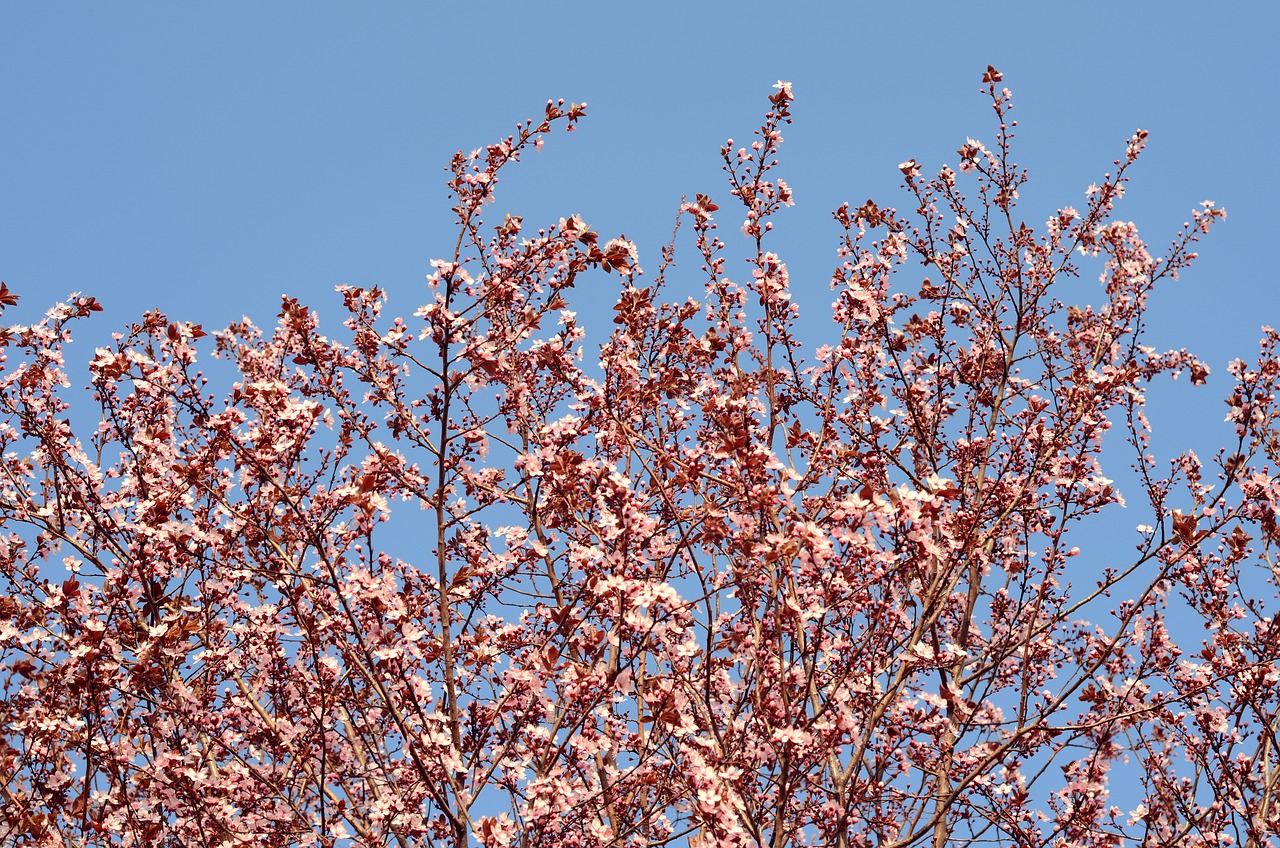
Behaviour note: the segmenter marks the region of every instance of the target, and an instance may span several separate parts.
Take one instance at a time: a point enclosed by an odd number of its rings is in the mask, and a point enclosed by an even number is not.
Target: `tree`
[[[77,295],[36,324],[3,329],[0,597],[0,832],[6,845],[661,845],[1275,845],[1280,834],[1280,629],[1272,627],[1277,583],[1280,335],[1267,328],[1256,365],[1233,364],[1228,408],[1235,439],[1207,464],[1189,452],[1165,464],[1149,449],[1144,387],[1168,374],[1204,384],[1209,369],[1186,350],[1159,352],[1144,343],[1144,313],[1153,288],[1190,266],[1194,244],[1224,213],[1206,202],[1160,260],[1113,211],[1147,136],[1140,130],[1080,211],[1064,206],[1037,232],[1015,214],[1026,173],[1011,161],[1011,96],[991,67],[982,79],[999,125],[992,144],[966,140],[957,166],[927,177],[914,159],[900,165],[912,209],[841,206],[832,344],[803,350],[785,262],[770,249],[771,218],[792,199],[775,161],[794,95],[780,82],[752,146],[721,150],[752,273],[738,276],[707,195],[686,203],[655,277],[645,284],[630,241],[602,238],[577,216],[534,231],[513,215],[491,229],[480,218],[501,170],[585,107],[554,102],[513,136],[451,162],[459,234],[452,256],[433,263],[427,302],[410,317],[384,320],[382,291],[341,286],[346,341],[325,337],[314,311],[286,297],[273,332],[240,322],[204,341],[202,327],[150,313],[94,355],[89,370],[101,424],[79,437],[63,354],[73,323],[99,307]],[[612,333],[588,363],[569,290],[600,268],[621,280]],[[1132,505],[1150,518],[1127,539],[1088,534],[1123,498],[1107,473],[1128,478]],[[692,231],[702,299],[672,293],[680,225]],[[221,400],[197,365],[197,348],[208,343],[237,377]],[[396,554],[385,546],[392,509],[414,538]],[[1101,267],[1101,289],[1062,285],[1092,264]]]

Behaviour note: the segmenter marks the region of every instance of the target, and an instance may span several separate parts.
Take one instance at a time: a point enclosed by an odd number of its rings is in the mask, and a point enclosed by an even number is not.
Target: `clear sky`
[[[640,246],[642,264],[654,271],[682,195],[728,196],[717,153],[725,138],[750,139],[775,80],[791,80],[797,97],[779,174],[795,189],[797,206],[778,216],[776,247],[790,267],[795,299],[808,316],[827,316],[837,231],[829,213],[843,202],[907,205],[896,163],[915,157],[927,173],[949,161],[967,136],[990,141],[995,127],[978,81],[991,63],[1014,93],[1018,159],[1032,171],[1021,214],[1039,228],[1059,205],[1083,206],[1085,188],[1107,171],[1136,127],[1151,131],[1149,146],[1117,215],[1134,221],[1160,250],[1201,200],[1211,197],[1230,214],[1201,247],[1202,261],[1152,303],[1152,344],[1197,350],[1214,368],[1207,389],[1192,391],[1185,381],[1151,395],[1158,450],[1165,456],[1192,446],[1205,455],[1225,440],[1226,362],[1256,354],[1260,324],[1280,324],[1274,250],[1280,242],[1280,172],[1277,168],[1280,5],[1265,0],[1014,2],[628,2],[221,2],[216,3],[0,3],[0,278],[24,301],[4,319],[28,320],[73,290],[95,295],[107,310],[76,331],[86,343],[69,359],[81,368],[107,336],[152,307],[213,330],[245,315],[270,326],[284,292],[316,307],[332,329],[340,317],[337,284],[379,285],[391,293],[390,314],[411,314],[425,296],[424,275],[454,241],[443,170],[453,152],[498,140],[552,97],[589,102],[588,116],[575,135],[561,134],[503,178],[493,218],[508,210],[535,226],[578,212],[606,237],[623,232]],[[607,326],[615,279],[601,276],[573,303],[585,323]],[[692,258],[686,290],[673,274],[674,295],[702,294]],[[810,349],[833,340],[817,319]],[[1096,282],[1083,280],[1081,300],[1096,299]],[[730,218],[720,233],[732,243],[736,226]]]
[[[1280,303],[1268,250],[1276,243],[1277,27],[1280,16],[1269,3],[1097,2],[733,4],[648,2],[640,3],[266,3],[168,4],[9,3],[0,8],[0,276],[23,300],[24,314],[78,289],[107,305],[93,326],[104,336],[150,307],[215,328],[244,314],[269,325],[285,292],[337,319],[336,283],[379,285],[392,292],[391,314],[412,313],[430,260],[452,244],[443,168],[452,152],[496,140],[554,96],[591,104],[579,134],[558,136],[503,181],[498,206],[539,224],[578,211],[605,236],[622,232],[640,244],[642,261],[654,269],[681,194],[726,195],[716,151],[726,137],[749,138],[776,79],[792,80],[797,100],[780,173],[796,190],[797,206],[780,217],[778,247],[791,268],[798,303],[813,316],[826,310],[836,231],[829,212],[844,201],[901,204],[896,163],[915,156],[927,170],[952,161],[965,137],[992,138],[990,111],[976,90],[988,62],[1004,72],[1021,125],[1017,151],[1034,176],[1021,209],[1038,227],[1057,205],[1082,204],[1084,188],[1107,171],[1135,127],[1151,131],[1151,144],[1119,213],[1162,247],[1198,201],[1210,197],[1229,210],[1229,220],[1204,244],[1199,268],[1156,298],[1154,341],[1201,350],[1215,369],[1210,391],[1177,396],[1180,443],[1220,429],[1226,360],[1255,352],[1259,324],[1280,322]],[[610,299],[611,278],[576,305],[587,314]]]

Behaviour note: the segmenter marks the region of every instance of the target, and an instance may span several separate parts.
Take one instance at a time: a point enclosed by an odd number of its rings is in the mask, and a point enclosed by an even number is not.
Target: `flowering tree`
[[[775,161],[794,95],[780,82],[753,144],[721,148],[749,274],[717,234],[717,202],[697,194],[648,285],[629,241],[603,239],[576,216],[533,231],[517,217],[482,225],[499,171],[585,109],[557,102],[507,140],[452,160],[459,237],[451,257],[434,262],[425,304],[410,317],[384,320],[379,290],[342,287],[345,342],[323,336],[316,313],[288,297],[270,334],[244,321],[202,343],[202,327],[151,313],[94,355],[89,369],[101,424],[78,436],[63,353],[74,321],[99,308],[92,297],[72,297],[37,324],[0,330],[7,357],[0,379],[0,584],[0,840],[7,845],[352,845],[1031,846],[1277,844],[1280,833],[1280,630],[1276,627],[1280,334],[1266,329],[1257,365],[1234,364],[1227,405],[1235,436],[1207,465],[1190,452],[1167,462],[1150,454],[1143,388],[1166,374],[1203,384],[1209,370],[1188,351],[1158,352],[1144,343],[1144,312],[1153,287],[1190,265],[1194,241],[1224,214],[1207,202],[1160,260],[1113,211],[1147,135],[1140,131],[1080,210],[1064,206],[1037,232],[1014,214],[1026,173],[1011,161],[1010,94],[990,67],[982,80],[999,124],[992,142],[965,141],[956,166],[927,177],[915,159],[901,164],[911,212],[868,203],[839,208],[832,341],[810,352],[800,343],[786,265],[770,247],[771,218],[792,201]],[[584,330],[567,304],[576,280],[602,269],[621,278],[611,336],[584,365]],[[1128,496],[1148,521],[1125,540],[1086,531],[1123,499],[1103,462],[1133,482]],[[678,243],[692,246],[703,289],[699,301],[670,293]],[[197,368],[197,348],[208,344],[238,375],[225,398]],[[1102,269],[1100,289],[1067,282],[1090,263]]]

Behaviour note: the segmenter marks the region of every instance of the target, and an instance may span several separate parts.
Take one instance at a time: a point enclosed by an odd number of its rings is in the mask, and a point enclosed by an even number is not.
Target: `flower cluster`
[[[1191,453],[1159,461],[1150,447],[1144,387],[1167,374],[1205,383],[1209,369],[1187,350],[1157,351],[1143,337],[1151,293],[1191,264],[1196,242],[1224,213],[1206,202],[1160,258],[1113,210],[1148,134],[1132,137],[1115,172],[1035,230],[1014,213],[1028,174],[1012,161],[1012,97],[991,66],[982,78],[999,126],[993,141],[965,140],[955,167],[901,164],[909,213],[871,201],[838,209],[830,339],[809,355],[797,331],[800,309],[771,221],[795,201],[776,168],[795,93],[779,81],[754,141],[721,148],[728,191],[685,202],[655,278],[644,277],[635,243],[599,235],[578,215],[535,228],[516,215],[483,225],[503,170],[560,124],[573,128],[585,106],[557,101],[502,142],[453,158],[450,182],[458,228],[455,252],[433,262],[419,309],[388,321],[381,290],[341,286],[341,339],[324,335],[316,311],[286,297],[273,330],[238,322],[206,342],[203,328],[150,312],[92,357],[93,422],[86,432],[64,359],[72,324],[100,308],[77,294],[35,325],[0,328],[0,841],[34,846],[237,845],[629,846],[1266,845],[1280,838],[1280,628],[1275,627],[1280,496],[1280,334],[1267,329],[1258,361],[1231,366],[1230,444],[1208,463]],[[612,332],[588,365],[572,289],[601,270],[618,282]],[[1079,529],[1123,504],[1121,475],[1140,524],[1132,540],[1100,539]],[[675,256],[692,247],[701,290],[674,292]],[[734,247],[717,235],[722,205],[743,219]],[[0,283],[0,309],[17,299]]]

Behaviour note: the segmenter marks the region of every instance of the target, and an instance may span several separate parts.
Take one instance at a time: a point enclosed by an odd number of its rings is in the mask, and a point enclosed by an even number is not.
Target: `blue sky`
[[[269,326],[285,293],[315,307],[334,329],[340,316],[337,284],[379,285],[391,293],[390,314],[411,314],[425,296],[424,275],[454,241],[443,169],[453,152],[498,140],[550,98],[589,102],[588,117],[575,135],[560,134],[503,179],[492,219],[509,211],[535,226],[578,212],[606,237],[622,232],[639,244],[642,262],[654,271],[682,194],[728,195],[716,152],[726,137],[749,139],[776,79],[791,80],[797,98],[779,173],[795,189],[797,205],[778,217],[775,247],[789,264],[796,303],[815,320],[811,348],[834,340],[822,331],[837,232],[829,212],[845,201],[905,205],[896,163],[915,157],[927,173],[950,161],[967,136],[990,140],[995,126],[978,82],[987,63],[999,68],[1014,93],[1018,160],[1032,170],[1021,213],[1037,228],[1059,205],[1079,205],[1137,127],[1151,131],[1149,145],[1119,211],[1161,249],[1203,198],[1227,207],[1230,216],[1203,245],[1199,264],[1152,303],[1152,344],[1201,352],[1214,370],[1208,388],[1194,391],[1184,382],[1151,393],[1157,450],[1165,456],[1192,446],[1207,457],[1229,432],[1222,422],[1229,359],[1255,355],[1260,324],[1280,324],[1280,300],[1270,251],[1277,242],[1280,51],[1274,43],[1280,16],[1271,3],[1093,2],[734,4],[687,2],[557,3],[5,3],[0,10],[0,278],[24,301],[4,317],[27,321],[73,290],[95,295],[107,310],[76,331],[85,343],[68,360],[82,369],[96,345],[149,308],[214,329],[246,315]],[[583,323],[607,326],[614,278],[601,277],[575,292]],[[673,274],[673,295],[701,294],[692,259],[686,290]],[[1097,291],[1086,278],[1080,300]]]
[[[797,206],[779,219],[776,245],[791,267],[797,302],[813,316],[826,311],[836,232],[829,212],[844,201],[901,204],[896,163],[915,156],[928,170],[950,160],[965,137],[990,138],[994,128],[978,82],[988,62],[998,67],[1015,94],[1019,160],[1033,171],[1022,214],[1038,227],[1057,205],[1082,204],[1084,187],[1102,176],[1137,126],[1152,132],[1149,150],[1119,211],[1162,247],[1198,201],[1210,197],[1229,210],[1229,220],[1205,243],[1197,270],[1157,297],[1152,314],[1155,343],[1200,350],[1215,369],[1210,392],[1171,395],[1178,421],[1170,447],[1217,440],[1228,359],[1253,354],[1261,323],[1280,323],[1280,305],[1267,252],[1274,243],[1277,51],[1270,39],[1280,18],[1268,4],[1115,3],[875,4],[646,3],[645,4],[217,3],[213,4],[5,4],[0,12],[0,277],[23,298],[21,318],[74,290],[94,294],[108,309],[80,334],[94,343],[151,307],[214,328],[245,315],[269,325],[285,292],[338,319],[337,283],[379,285],[392,293],[392,315],[414,311],[430,259],[447,251],[452,239],[443,168],[452,152],[498,139],[552,96],[589,102],[588,118],[576,135],[559,135],[504,180],[497,205],[536,224],[578,211],[604,235],[625,232],[652,269],[682,194],[726,195],[716,151],[726,137],[747,139],[777,78],[793,80],[797,100],[780,173],[796,190]],[[611,300],[611,278],[576,304],[587,317]]]

